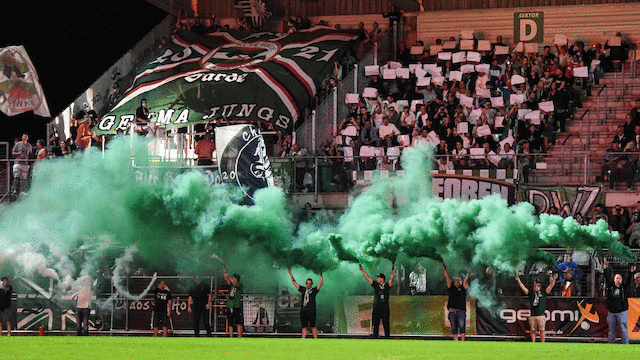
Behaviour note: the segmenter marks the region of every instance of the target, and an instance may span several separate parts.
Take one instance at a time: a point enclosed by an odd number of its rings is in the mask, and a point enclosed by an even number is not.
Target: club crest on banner
[[[201,58],[201,66],[211,70],[228,70],[237,69],[243,67],[252,66],[270,60],[277,55],[280,50],[279,44],[267,41],[257,41],[259,42],[246,43],[242,42],[238,43],[225,44],[213,50]]]

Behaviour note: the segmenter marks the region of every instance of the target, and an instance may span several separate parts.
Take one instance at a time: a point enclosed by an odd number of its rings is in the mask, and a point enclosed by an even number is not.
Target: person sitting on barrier
[[[531,341],[536,342],[536,334],[537,332],[541,342],[545,342],[545,321],[546,299],[553,288],[558,277],[558,273],[554,273],[549,280],[549,285],[542,291],[541,285],[540,281],[536,278],[533,283],[533,291],[530,291],[522,282],[517,274],[515,275],[515,279],[525,295],[528,295],[530,303],[530,309],[531,313],[529,319]]]

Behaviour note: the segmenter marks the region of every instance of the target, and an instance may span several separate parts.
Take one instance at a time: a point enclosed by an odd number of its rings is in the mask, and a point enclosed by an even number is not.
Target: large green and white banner
[[[188,31],[177,31],[164,51],[139,70],[133,84],[124,97],[93,129],[98,134],[115,133],[119,130],[125,131],[129,124],[136,121],[136,110],[140,105],[142,99],[146,99],[150,111],[151,121],[171,129],[226,116],[229,120],[256,121],[270,122],[280,129],[290,129],[303,119],[303,112],[327,75],[333,72],[334,66],[352,41],[358,37],[358,31],[341,31],[319,26],[306,30],[284,34],[269,33],[217,32],[203,37]]]

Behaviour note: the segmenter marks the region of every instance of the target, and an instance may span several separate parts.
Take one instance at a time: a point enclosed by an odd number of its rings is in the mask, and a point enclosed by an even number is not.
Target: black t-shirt
[[[466,310],[466,289],[462,285],[458,287],[452,285],[448,289],[449,294],[448,305],[448,309]]]
[[[7,285],[7,287],[2,289],[0,289],[0,310],[8,309],[11,305],[12,287],[11,285]]]
[[[198,309],[205,309],[208,300],[208,296],[210,293],[210,287],[204,284],[198,284],[190,291],[189,296],[191,296],[193,300],[193,305],[192,303],[193,308]]]
[[[312,287],[308,289],[304,286],[299,285],[298,290],[301,294],[301,311],[314,312],[316,311],[316,296],[319,291],[316,287]]]
[[[387,282],[383,283],[382,285],[374,281],[371,286],[374,288],[374,303],[373,305],[374,309],[379,308],[384,308],[389,309],[389,301],[390,287]]]
[[[149,109],[141,106],[137,108],[136,113],[136,119],[140,118],[141,119],[145,121],[148,121],[149,119]]]
[[[156,288],[154,291],[154,298],[155,302],[154,307],[154,311],[159,312],[167,312],[167,309],[168,301],[172,299],[171,294],[172,293],[165,288],[163,291],[162,289]]]
[[[530,302],[530,306],[531,316],[540,316],[545,314],[546,306],[547,293],[543,290],[538,292],[530,291],[528,295]]]

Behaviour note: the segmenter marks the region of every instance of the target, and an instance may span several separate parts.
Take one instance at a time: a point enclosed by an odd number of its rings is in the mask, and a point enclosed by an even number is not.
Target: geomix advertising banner
[[[136,121],[136,110],[145,98],[150,111],[151,121],[170,129],[224,117],[232,120],[271,122],[277,129],[290,130],[298,122],[303,120],[304,111],[327,75],[332,73],[335,64],[360,32],[355,30],[335,30],[327,27],[317,26],[310,29],[289,33],[249,33],[233,31],[212,33],[204,37],[185,30],[177,30],[163,53],[140,68],[131,88],[127,90],[125,96],[93,129],[97,134],[114,133],[119,130],[126,131],[129,124]]]
[[[577,337],[607,337],[608,332],[607,317],[607,312],[604,298],[547,298],[545,317],[547,321],[545,334],[552,336]],[[523,336],[528,335],[529,327],[528,319],[530,314],[528,299],[523,297],[508,297],[502,299],[505,306],[494,315],[488,310],[478,305],[477,314],[477,330],[479,335],[510,335]]]
[[[447,296],[393,296],[389,297],[390,305],[390,334],[421,334],[444,335],[451,334],[451,326],[448,320]],[[349,296],[344,299],[342,308],[335,307],[335,332],[340,333],[368,335],[372,333],[371,320],[373,301],[373,296]],[[476,300],[468,297],[466,316],[466,334],[476,334]],[[385,334],[381,323],[380,324],[380,334]]]

